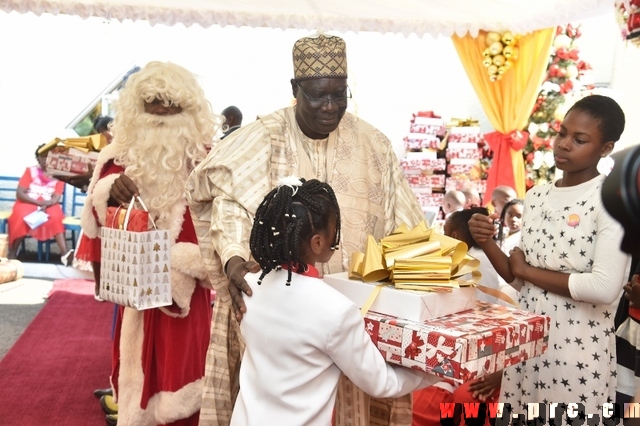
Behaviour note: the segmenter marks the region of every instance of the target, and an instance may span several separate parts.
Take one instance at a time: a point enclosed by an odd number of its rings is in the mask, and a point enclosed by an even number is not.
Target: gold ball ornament
[[[519,56],[519,49],[517,47],[513,47],[512,50],[512,54],[510,59],[515,60],[517,60]]]
[[[484,67],[488,67],[493,64],[493,61],[491,57],[485,57],[483,61],[483,65]]]
[[[509,31],[505,31],[507,32],[504,32],[501,39],[503,43],[509,46],[515,43],[515,37],[513,33]]]
[[[498,70],[498,67],[495,65],[493,64],[488,67],[488,72],[490,75],[497,74]]]
[[[499,75],[503,75],[507,70],[507,68],[503,66],[499,66],[498,69],[498,73]]]
[[[492,63],[499,67],[503,66],[506,60],[504,56],[500,54],[495,56],[494,56],[492,61],[494,62]]]
[[[509,69],[513,66],[513,62],[511,60],[507,59],[503,65],[503,66],[505,69]]]
[[[490,54],[489,48],[485,48],[487,49],[484,49],[483,53],[482,53],[484,57],[491,57],[491,52]]]
[[[513,47],[508,45],[503,48],[502,55],[507,59],[511,58],[513,56],[513,52],[514,48]]]
[[[503,49],[503,44],[500,42],[498,41],[493,43],[489,46],[489,50],[490,54],[494,56],[499,54],[501,53]]]
[[[486,38],[486,43],[488,46],[494,43],[495,42],[499,42],[501,39],[501,35],[497,32],[488,32]]]

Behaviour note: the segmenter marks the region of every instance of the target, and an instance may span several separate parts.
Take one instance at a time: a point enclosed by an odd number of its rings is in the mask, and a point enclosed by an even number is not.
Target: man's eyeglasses
[[[295,82],[299,89],[309,102],[311,106],[316,107],[320,107],[328,105],[330,101],[338,107],[343,107],[347,106],[348,100],[352,98],[352,94],[349,87],[347,86],[343,93],[339,94],[327,95],[320,97],[311,97],[304,91],[299,82],[295,81]]]

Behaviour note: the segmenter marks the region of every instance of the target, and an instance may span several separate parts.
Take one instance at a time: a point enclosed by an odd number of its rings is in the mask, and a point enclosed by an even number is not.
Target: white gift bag
[[[24,220],[28,226],[32,229],[36,229],[37,228],[48,221],[49,215],[45,211],[38,208],[38,209],[24,217]]]
[[[140,310],[172,305],[170,271],[170,231],[156,229],[152,219],[154,229],[140,232],[127,230],[129,216],[134,204],[134,199],[128,207],[122,230],[105,227],[101,227],[101,259],[100,282],[100,297],[111,302]],[[140,199],[136,199],[145,210],[147,210]]]

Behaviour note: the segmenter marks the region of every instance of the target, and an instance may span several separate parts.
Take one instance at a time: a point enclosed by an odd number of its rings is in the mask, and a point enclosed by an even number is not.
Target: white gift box
[[[463,311],[474,308],[476,289],[472,287],[464,287],[456,289],[449,293],[437,293],[395,289],[392,285],[385,285],[381,290],[375,301],[369,309],[371,311],[419,322]],[[357,306],[362,307],[368,299],[377,283],[368,283],[358,280],[349,280],[347,271],[335,274],[325,275],[323,279],[326,283],[351,299]]]

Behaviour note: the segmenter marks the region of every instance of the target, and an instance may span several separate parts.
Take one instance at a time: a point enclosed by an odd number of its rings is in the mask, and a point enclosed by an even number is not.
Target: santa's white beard
[[[128,149],[125,163],[126,169],[125,173],[134,181],[140,192],[140,196],[161,228],[168,228],[171,211],[176,204],[184,202],[184,190],[186,179],[193,166],[193,158],[197,152],[192,145],[196,144],[195,124],[190,115],[182,113],[170,116],[157,116],[149,114],[141,114],[135,121],[129,133],[127,140]]]

